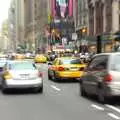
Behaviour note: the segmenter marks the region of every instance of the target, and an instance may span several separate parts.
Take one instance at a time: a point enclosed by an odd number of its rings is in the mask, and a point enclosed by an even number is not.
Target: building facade
[[[35,5],[34,0],[25,0],[24,2],[24,6],[25,10],[24,8],[25,16],[25,20],[24,18],[25,24],[24,28],[25,34],[24,38],[25,36],[25,44],[27,51],[31,51],[31,50],[35,49],[35,24],[34,13],[34,9]]]
[[[95,36],[99,34],[107,33],[111,32],[113,33],[118,31],[120,27],[120,1],[118,0],[88,0],[89,16],[89,36]]]
[[[39,47],[40,49],[42,45],[43,47],[44,42],[43,44],[44,40],[43,42],[43,36],[42,38],[43,34],[44,26],[47,20],[47,0],[25,0],[25,4],[24,2],[25,6],[24,5],[25,9],[25,40],[27,45],[26,45],[28,50],[30,51],[34,51],[32,50],[36,51]]]
[[[118,31],[120,31],[120,1],[118,0],[88,0],[88,12],[89,10],[88,19],[89,17],[88,21],[89,25],[88,23],[88,36],[89,36],[88,38],[89,44],[96,44],[96,40],[98,35],[102,36],[102,42],[104,47],[107,46],[108,46],[108,48],[112,49],[113,43],[113,38],[110,36]],[[109,43],[108,41],[109,39]],[[105,37],[106,36],[108,37]]]
[[[9,37],[11,41],[12,44],[13,42],[12,46],[12,48],[15,52],[16,51],[18,47],[23,45],[24,43],[24,0],[12,0],[11,3],[8,14],[9,26]]]
[[[74,26],[73,9],[73,4],[74,0],[50,0],[49,3],[50,5],[49,6],[51,19],[49,23],[50,31],[50,35],[48,40],[50,45],[51,45],[51,49],[53,47],[55,49],[60,46],[63,47],[64,45],[64,47],[68,46],[73,42],[72,35],[75,31]]]
[[[11,42],[11,48],[14,52],[16,48],[16,25],[15,21],[16,17],[15,8],[15,0],[12,0],[11,3],[8,13],[8,18],[9,26],[8,30],[10,30],[8,32],[9,38]]]

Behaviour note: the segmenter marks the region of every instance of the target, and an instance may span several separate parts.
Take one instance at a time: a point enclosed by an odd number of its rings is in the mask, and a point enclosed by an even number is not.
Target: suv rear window
[[[114,71],[120,71],[120,55],[115,55],[113,58],[111,66],[111,69]]]

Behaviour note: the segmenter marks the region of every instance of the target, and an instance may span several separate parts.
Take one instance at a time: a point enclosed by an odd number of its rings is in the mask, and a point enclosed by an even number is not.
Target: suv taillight
[[[112,81],[112,76],[109,74],[104,77],[104,82],[107,82],[108,83]]]

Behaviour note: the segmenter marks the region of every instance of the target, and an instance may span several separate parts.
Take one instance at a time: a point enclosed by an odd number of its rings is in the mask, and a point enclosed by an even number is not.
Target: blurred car
[[[3,75],[2,86],[2,92],[4,93],[8,91],[6,90],[13,89],[28,89],[28,88],[32,89],[36,92],[42,92],[43,90],[43,82],[42,73],[38,71],[38,70],[35,65],[31,62],[25,61],[9,61],[5,66],[5,70]]]
[[[85,65],[86,66],[79,58],[73,57],[63,57],[59,58],[56,58],[51,65],[51,63],[48,64],[50,65],[48,69],[48,78],[54,80],[69,79],[80,79],[81,75],[82,76]]]
[[[102,103],[108,102],[106,101],[110,99],[109,98],[116,96],[119,96],[120,98],[120,53],[100,53],[102,54],[95,55],[92,59],[91,61],[86,68],[82,77],[82,81],[80,83],[80,90],[81,96],[93,95],[97,95],[98,96],[98,100]]]
[[[7,60],[8,59],[8,55],[2,54],[0,54],[0,60]]]
[[[21,60],[25,59],[25,56],[22,54],[17,54],[13,57],[16,57],[13,59],[17,60]]]
[[[25,59],[33,59],[34,58],[33,54],[28,52],[28,53],[25,54]]]
[[[0,76],[1,78],[4,71],[4,68],[7,61],[6,59],[4,60],[5,59],[0,59]]]
[[[47,61],[47,57],[41,54],[40,55],[36,55],[34,59],[34,62],[37,63],[46,63]]]

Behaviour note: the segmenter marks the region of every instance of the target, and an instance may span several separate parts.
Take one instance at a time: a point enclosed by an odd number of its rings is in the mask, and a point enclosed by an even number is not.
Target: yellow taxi
[[[34,62],[37,63],[46,63],[47,61],[47,57],[43,56],[45,55],[39,54],[41,55],[36,55],[34,59]]]
[[[60,57],[62,58],[57,58],[52,62],[54,63],[49,63],[48,72],[48,78],[54,80],[56,80],[67,79],[65,78],[70,79],[80,79],[80,78],[83,74],[84,69],[86,65],[79,59],[81,58],[73,57]]]

